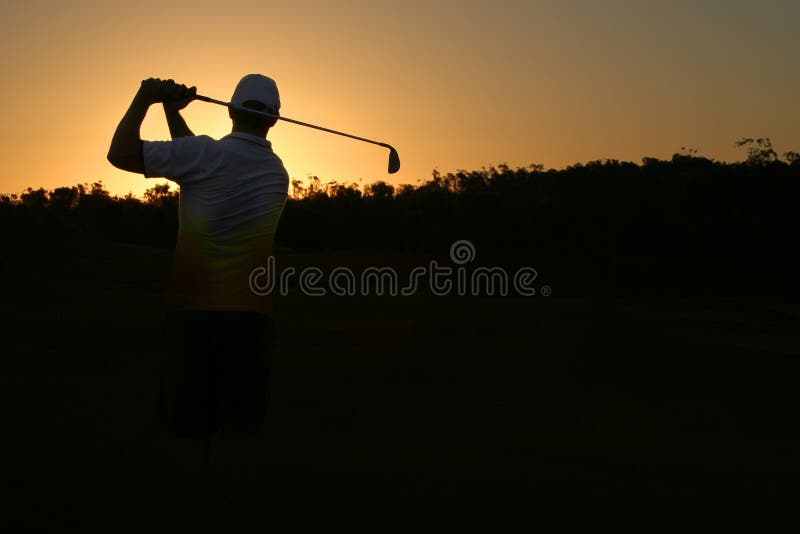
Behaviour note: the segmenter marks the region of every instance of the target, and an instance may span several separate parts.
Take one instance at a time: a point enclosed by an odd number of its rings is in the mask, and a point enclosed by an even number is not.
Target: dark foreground
[[[273,369],[273,394],[263,458],[268,479],[264,493],[244,492],[259,508],[248,531],[439,532],[598,532],[773,531],[794,522],[800,472],[797,380],[800,375],[799,302],[774,299],[629,300],[433,298],[315,298],[296,295],[282,298],[276,306],[277,343]],[[158,375],[161,277],[168,255],[137,249],[140,265],[111,256],[72,262],[66,272],[6,272],[6,290],[0,301],[2,344],[3,437],[11,452],[4,455],[3,477],[12,494],[7,508],[30,528],[61,531],[81,526],[111,532],[180,529],[189,506],[166,453],[169,445],[150,426]]]

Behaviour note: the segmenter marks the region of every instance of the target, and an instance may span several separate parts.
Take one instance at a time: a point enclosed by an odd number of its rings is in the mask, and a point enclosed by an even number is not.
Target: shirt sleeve
[[[163,177],[180,183],[191,180],[195,176],[208,171],[215,163],[213,155],[213,146],[214,140],[207,136],[188,136],[174,139],[170,141],[143,141],[142,151],[145,178]]]

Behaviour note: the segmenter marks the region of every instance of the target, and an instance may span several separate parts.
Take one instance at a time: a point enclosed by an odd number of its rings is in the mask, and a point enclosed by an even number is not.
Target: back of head
[[[275,115],[279,115],[280,103],[279,93],[275,81],[260,74],[248,74],[239,81],[231,99],[231,104],[237,107],[261,111]],[[235,108],[229,108],[229,114],[234,124],[234,131],[243,131],[265,136],[268,129],[276,123],[277,119],[251,113]]]

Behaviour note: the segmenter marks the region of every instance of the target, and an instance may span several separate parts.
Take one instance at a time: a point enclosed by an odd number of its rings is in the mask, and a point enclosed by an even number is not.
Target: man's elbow
[[[121,168],[121,160],[118,155],[114,151],[110,149],[107,155],[107,159],[114,167]]]
[[[115,167],[129,172],[140,173],[144,173],[144,168],[143,163],[139,154],[126,154],[115,151],[112,146],[107,155],[107,160]]]

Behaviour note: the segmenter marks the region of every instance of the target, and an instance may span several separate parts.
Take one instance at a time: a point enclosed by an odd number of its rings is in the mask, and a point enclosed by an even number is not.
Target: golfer
[[[265,136],[277,120],[229,107],[233,132],[219,140],[204,135],[194,136],[179,112],[195,98],[196,90],[169,80],[145,79],[114,133],[107,159],[120,169],[143,174],[146,178],[164,177],[180,185],[179,228],[166,304],[165,329],[170,349],[162,365],[159,423],[173,436],[204,440],[204,461],[208,469],[210,438],[221,434],[251,437],[263,437],[268,400],[272,327],[270,300],[251,291],[248,276],[271,255],[275,231],[287,197],[289,175]],[[238,107],[278,114],[281,102],[275,81],[260,74],[249,74],[240,80],[230,102]],[[151,104],[163,103],[172,141],[142,141],[138,130]]]

